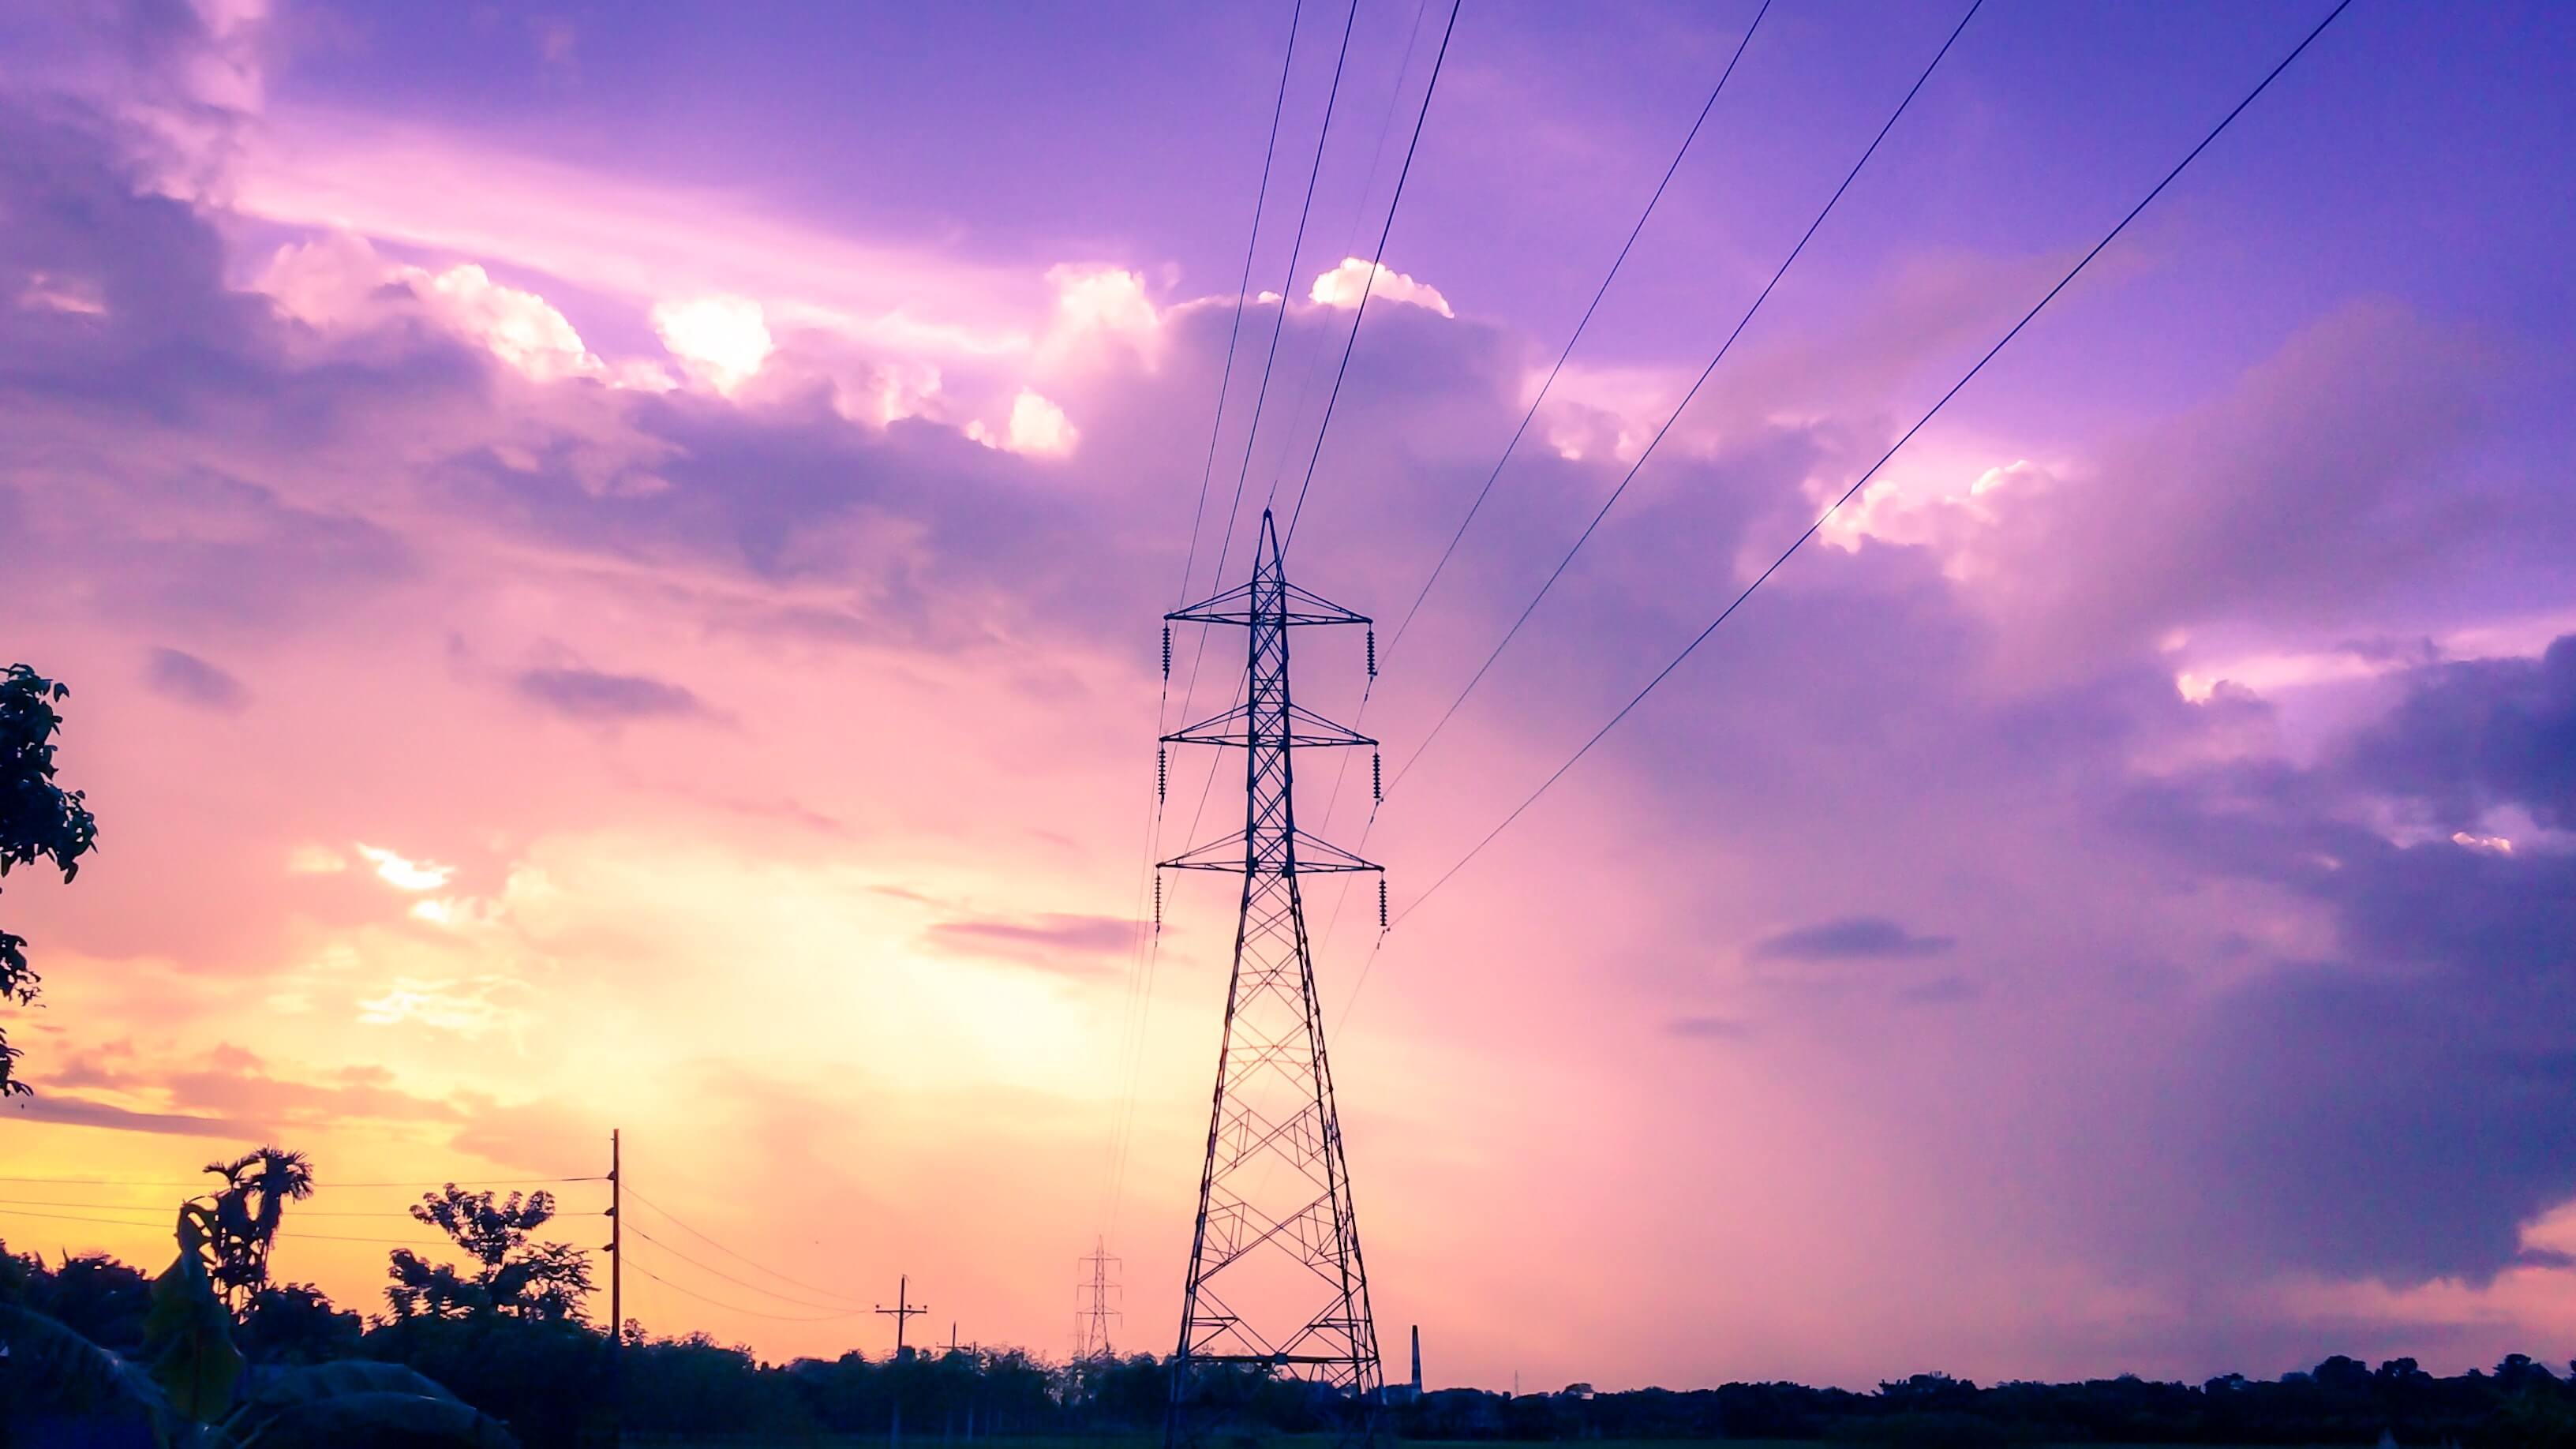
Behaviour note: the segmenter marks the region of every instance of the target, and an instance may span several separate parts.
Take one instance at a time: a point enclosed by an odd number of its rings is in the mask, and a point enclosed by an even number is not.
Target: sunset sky
[[[1123,1348],[1172,1346],[1235,908],[1224,878],[1176,879],[1158,951],[1141,951],[1156,725],[1182,723],[1158,675],[1161,612],[1241,580],[1262,497],[1301,478],[1448,11],[1360,0],[1301,251],[1289,250],[1345,8],[1305,4],[1196,566],[1184,579],[1290,5],[508,6],[339,0],[106,0],[0,11],[0,652],[71,685],[60,765],[101,823],[78,880],[12,872],[0,908],[48,981],[42,1007],[6,1018],[34,1089],[0,1120],[0,1238],[162,1264],[170,1209],[202,1162],[275,1140],[319,1163],[275,1270],[374,1311],[413,1186],[599,1176],[618,1127],[640,1209],[626,1304],[656,1334],[702,1329],[771,1357],[887,1349],[898,1274],[933,1311],[913,1332],[1066,1351],[1079,1257],[1100,1237],[1123,1259]],[[1312,890],[1344,1126],[1382,1336],[1421,1324],[1433,1382],[1529,1386],[2281,1373],[2336,1351],[2458,1368],[2576,1352],[2576,300],[2576,6],[2359,0],[2144,216],[1631,717],[1375,951],[1373,899]],[[1465,0],[1288,562],[1299,584],[1377,618],[1383,670],[1363,719],[1395,775],[1676,403],[1967,6],[1778,0],[1420,616],[1392,638],[1758,6]],[[1403,913],[1807,526],[2325,14],[2327,0],[1990,0],[1547,600],[1378,813],[1366,841]],[[1300,637],[1298,698],[1347,722],[1361,710],[1361,642]],[[1166,853],[1222,832],[1241,796],[1185,754],[1161,830]],[[1303,774],[1302,822],[1351,847],[1368,819],[1365,761],[1335,799],[1332,761]],[[567,1241],[605,1243],[604,1183],[562,1182]],[[1223,707],[1242,639],[1218,632],[1191,712]],[[1258,434],[1245,438],[1264,342],[1287,307]]]

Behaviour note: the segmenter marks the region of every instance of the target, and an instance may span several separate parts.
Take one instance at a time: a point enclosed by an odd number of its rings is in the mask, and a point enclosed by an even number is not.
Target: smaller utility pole
[[[611,1205],[607,1214],[611,1223],[611,1242],[606,1246],[611,1262],[611,1301],[610,1356],[612,1396],[612,1444],[622,1445],[623,1395],[622,1237],[621,1136],[619,1129],[612,1129],[612,1162],[608,1178],[611,1189]]]
[[[896,1317],[897,1323],[896,1359],[900,1362],[906,1355],[905,1340],[905,1321],[912,1316],[921,1316],[929,1311],[926,1305],[911,1305],[908,1300],[908,1275],[899,1277],[898,1305],[892,1309],[879,1304],[874,1310],[877,1314]]]
[[[908,1275],[899,1276],[898,1305],[891,1309],[879,1304],[874,1310],[877,1314],[895,1317],[897,1325],[897,1341],[894,1362],[900,1364],[907,1359],[908,1353],[904,1343],[906,1321],[910,1317],[926,1314],[928,1305],[912,1305],[908,1298]],[[891,1384],[892,1390],[889,1441],[890,1446],[899,1446],[901,1441],[901,1383]]]

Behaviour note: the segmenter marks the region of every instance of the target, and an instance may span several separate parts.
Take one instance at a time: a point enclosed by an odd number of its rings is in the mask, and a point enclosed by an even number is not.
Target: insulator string
[[[1162,673],[1166,683],[1170,678],[1173,654],[1171,626],[1167,622],[1162,629]]]

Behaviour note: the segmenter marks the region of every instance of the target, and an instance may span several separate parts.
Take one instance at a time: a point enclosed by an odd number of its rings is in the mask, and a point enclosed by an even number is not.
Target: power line
[[[1910,427],[1660,671],[1482,839],[1396,917],[1398,923],[1413,913],[1524,813],[1667,678],[1846,503],[2157,198],[2204,151],[2349,7],[2353,0],[2340,0],[2293,48],[2062,277]]]
[[[152,1231],[170,1226],[173,1220],[167,1217],[157,1220],[136,1220],[6,1209],[0,1209],[0,1217],[27,1218],[109,1225]],[[416,1246],[418,1239],[367,1237],[302,1232],[280,1229],[278,1237],[291,1240],[351,1242],[401,1246]]]
[[[152,1204],[128,1203],[100,1203],[46,1200],[0,1199],[0,1204],[26,1207],[100,1209],[119,1211],[164,1213],[164,1209]],[[299,1207],[293,1209],[296,1217],[389,1217],[410,1219],[409,1210],[324,1210]]]
[[[1240,512],[1240,506],[1266,397],[1267,385],[1273,375],[1276,352],[1294,291],[1298,260],[1342,79],[1358,2],[1353,0],[1348,9],[1326,105],[1317,140],[1280,296],[1279,308],[1265,358],[1237,484],[1214,568],[1214,577],[1222,579],[1224,559],[1230,548],[1231,533]],[[1201,630],[1201,655],[1207,631]]]
[[[1294,291],[1298,260],[1343,75],[1358,2],[1351,0],[1321,123],[1280,296],[1279,308],[1264,361],[1235,491],[1211,577],[1220,580],[1244,492],[1279,341]],[[1205,653],[1208,629],[1202,626],[1193,654],[1190,675],[1185,687],[1182,720],[1186,724]],[[1154,854],[1159,854],[1159,828],[1155,837]],[[1211,786],[1216,765],[1211,762],[1209,779]],[[1182,603],[1188,599],[1185,577]]]
[[[209,1187],[208,1177],[170,1181],[97,1178],[22,1177],[0,1176],[0,1183],[83,1186],[154,1187],[194,1187],[202,1189]],[[313,1185],[317,1191],[326,1188],[428,1188],[441,1187],[457,1181],[455,1177],[429,1180],[361,1182],[346,1183],[317,1180]],[[604,1176],[583,1176],[506,1179],[476,1179],[485,1186],[516,1186],[605,1181]]]
[[[781,1322],[823,1322],[859,1316],[868,1310],[855,1310],[815,1315],[784,1315],[746,1308],[703,1295],[662,1277],[640,1263],[634,1263],[634,1270],[662,1286],[703,1303],[745,1316]]]
[[[800,1280],[751,1259],[682,1220],[665,1208],[647,1198],[630,1183],[625,1186],[626,1194],[664,1217],[678,1227],[739,1261],[792,1285],[827,1298],[850,1302],[856,1301],[829,1289]]]
[[[1293,537],[1351,358],[1377,274],[1382,269],[1384,252],[1445,60],[1459,10],[1459,0],[1452,0],[1450,11],[1386,215],[1349,334],[1317,429],[1316,438],[1282,546],[1284,550]],[[1277,480],[1274,476],[1271,492],[1275,498]]]
[[[1306,187],[1279,298],[1279,306],[1264,362],[1234,492],[1211,579],[1221,579],[1233,529],[1238,519],[1260,422],[1266,403],[1267,386],[1274,373],[1276,352],[1292,300],[1298,261],[1342,80],[1357,9],[1357,0],[1350,0],[1324,112],[1319,128]],[[1185,687],[1183,714],[1185,722],[1203,661],[1208,630],[1202,627],[1193,657],[1190,679]],[[1184,579],[1184,603],[1189,593]]]
[[[1975,0],[1918,77],[1716,352],[1531,599],[1389,783],[1389,792],[1398,787],[1524,626],[1684,412],[1908,108],[1984,2]]]
[[[702,1262],[655,1238],[642,1228],[629,1225],[628,1231],[678,1260],[702,1271],[770,1298],[802,1307],[838,1310],[841,1305],[805,1301],[739,1278]]]
[[[1211,576],[1222,578],[1224,558],[1230,551],[1231,535],[1237,521],[1266,401],[1267,387],[1273,375],[1277,350],[1294,289],[1297,266],[1338,98],[1357,12],[1357,0],[1350,0],[1325,107],[1322,117],[1281,290],[1271,338],[1266,349],[1252,417],[1248,426],[1236,490],[1229,505],[1228,515]],[[1141,977],[1143,989],[1133,1053],[1139,1071],[1143,1052],[1143,1014],[1150,1012],[1152,974],[1159,951],[1159,939],[1150,944]],[[1189,678],[1185,686],[1182,714],[1185,723],[1204,659],[1208,630],[1202,627],[1193,653]],[[1125,1146],[1122,1140],[1116,1148],[1112,1170],[1111,1213],[1115,1213],[1118,1194],[1123,1190]],[[1157,809],[1149,839],[1148,860],[1160,856],[1160,813]],[[1238,322],[1248,282],[1252,244],[1248,242],[1244,282],[1238,289]],[[1190,565],[1186,562],[1180,601],[1188,602]],[[1188,558],[1194,561],[1199,522],[1194,517],[1193,542]],[[1229,375],[1232,363],[1232,341],[1230,336],[1227,368]],[[1281,84],[1283,98],[1288,66],[1284,64]],[[1125,1110],[1132,1130],[1132,1101]],[[1158,704],[1158,734],[1164,721]],[[1273,142],[1275,148],[1277,117],[1274,111]],[[1253,242],[1257,240],[1258,213],[1257,209]],[[1265,154],[1265,178],[1270,161]],[[1212,785],[1214,767],[1212,763],[1209,780]],[[1215,447],[1212,433],[1211,456]]]
[[[1453,555],[1563,369],[1705,123],[1773,2],[1765,0],[1739,41],[1577,323],[1473,501],[1388,641],[1387,650],[1391,656]],[[1346,753],[1338,763],[1332,789],[1328,794],[1324,825],[1329,826],[1348,773],[1351,758]],[[1352,882],[1342,881],[1324,933],[1323,946],[1328,948]],[[1372,691],[1364,691],[1353,726],[1357,729],[1364,722]],[[1375,820],[1373,811],[1356,848],[1364,850]],[[1364,980],[1368,965],[1364,963],[1360,979]]]
[[[1208,450],[1205,458],[1181,587],[1183,602],[1187,600],[1189,581],[1194,572],[1196,552],[1230,385],[1231,372],[1262,215],[1266,205],[1267,186],[1274,159],[1285,98],[1302,12],[1302,0],[1295,0],[1256,197],[1256,206],[1247,241]]]
[[[1765,0],[1735,49],[1600,284],[1494,466],[1415,598],[1391,635],[1387,648],[1390,653],[1402,638],[1471,525],[1586,329],[1709,115],[1773,1]]]

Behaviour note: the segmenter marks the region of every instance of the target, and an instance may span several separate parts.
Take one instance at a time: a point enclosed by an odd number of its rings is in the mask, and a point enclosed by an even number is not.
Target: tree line
[[[899,1420],[913,1438],[1156,1433],[1169,1397],[1168,1363],[1151,1355],[1058,1363],[1020,1349],[969,1348],[772,1363],[701,1333],[653,1339],[631,1319],[614,1330],[591,1321],[594,1271],[589,1252],[537,1236],[555,1216],[552,1196],[442,1187],[409,1210],[450,1240],[454,1262],[393,1249],[380,1309],[368,1315],[338,1305],[314,1285],[272,1282],[268,1260],[291,1205],[312,1194],[313,1166],[301,1153],[266,1147],[206,1168],[214,1182],[177,1210],[175,1262],[156,1278],[103,1254],[67,1255],[54,1264],[0,1247],[0,1442],[162,1445],[592,1445],[615,1437],[752,1435],[771,1440],[886,1432]],[[1383,1421],[1398,1437],[1450,1441],[1773,1439],[1937,1446],[2094,1443],[2175,1444],[2424,1444],[2576,1446],[2576,1379],[2518,1353],[2485,1370],[2439,1378],[2405,1357],[2372,1367],[2342,1355],[2273,1381],[2229,1375],[2195,1385],[2123,1377],[2069,1384],[1976,1382],[1926,1372],[1860,1392],[1779,1382],[1597,1393],[1587,1385],[1518,1396],[1464,1387],[1391,1397]],[[1299,1385],[1249,1376],[1228,1397],[1239,1430],[1298,1434],[1328,1428],[1334,1407]]]

